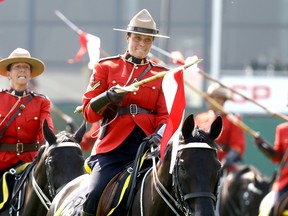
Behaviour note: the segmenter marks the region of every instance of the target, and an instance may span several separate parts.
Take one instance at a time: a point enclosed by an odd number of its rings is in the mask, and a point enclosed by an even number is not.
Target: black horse
[[[68,182],[84,173],[83,166],[84,162],[84,158],[79,144],[86,130],[86,125],[85,123],[73,134],[63,131],[55,135],[50,129],[45,119],[43,127],[44,136],[48,143],[42,146],[41,147],[33,162],[27,166],[21,175],[15,177],[20,179],[15,183],[10,203],[6,208],[1,210],[0,216],[16,215],[25,216],[45,216],[51,204],[52,200],[62,187]]]
[[[131,215],[135,216],[140,215],[159,216],[180,215],[213,216],[215,211],[216,196],[218,185],[219,172],[221,168],[221,164],[217,156],[217,147],[214,141],[220,133],[222,128],[222,120],[219,116],[213,123],[209,133],[203,131],[195,127],[193,115],[191,115],[185,119],[182,129],[182,134],[184,138],[178,145],[176,161],[172,174],[169,173],[171,157],[171,145],[168,145],[163,163],[159,160],[156,165],[157,156],[152,154],[153,166],[142,176],[142,180],[136,187],[135,197],[133,199],[129,213],[121,213],[120,215]],[[81,215],[81,210],[85,197],[90,176],[86,174],[75,179],[64,187],[64,188],[55,198],[47,215],[58,215]],[[119,211],[116,210],[108,215],[119,215]]]
[[[172,174],[169,174],[169,168],[171,157],[171,149],[168,148],[165,156],[164,163],[158,163],[157,167],[154,166],[143,182],[141,189],[137,193],[133,203],[131,215],[147,215],[151,216],[170,215],[181,215],[210,216],[214,215],[218,184],[219,174],[221,166],[217,156],[217,147],[214,141],[218,136],[222,129],[222,120],[220,116],[213,122],[209,134],[195,127],[194,122],[193,115],[189,115],[186,119],[183,125],[182,134],[184,138],[184,142],[179,144],[176,161]]]
[[[220,187],[219,212],[219,216],[257,216],[259,211],[259,207],[262,200],[266,195],[269,191],[273,182],[273,179],[271,179],[262,174],[258,169],[253,166],[244,164],[238,166],[235,171],[231,172],[224,178],[223,183]]]

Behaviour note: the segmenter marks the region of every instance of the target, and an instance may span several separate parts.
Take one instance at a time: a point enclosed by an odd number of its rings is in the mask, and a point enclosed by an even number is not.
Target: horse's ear
[[[184,138],[185,139],[189,137],[192,133],[192,132],[194,129],[195,125],[194,118],[193,114],[190,114],[185,120],[182,127],[182,134]]]
[[[84,135],[86,131],[87,125],[87,123],[84,119],[81,125],[77,131],[75,132],[73,136],[75,140],[79,143],[81,142]]]
[[[49,144],[55,144],[57,139],[54,133],[50,128],[48,124],[46,119],[44,119],[43,126],[43,133],[45,138]]]
[[[222,130],[222,118],[221,116],[217,116],[217,117],[213,122],[210,129],[210,136],[213,140],[217,138],[220,134]]]

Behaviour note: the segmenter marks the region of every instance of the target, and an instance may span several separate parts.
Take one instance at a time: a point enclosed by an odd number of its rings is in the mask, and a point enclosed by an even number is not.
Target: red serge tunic
[[[167,122],[168,116],[165,100],[162,90],[162,78],[141,85],[138,91],[132,92],[128,92],[125,96],[121,106],[128,106],[133,104],[146,109],[156,111],[157,114],[138,114],[134,115],[128,114],[120,115],[109,123],[106,130],[106,135],[103,139],[98,138],[92,150],[91,154],[102,153],[108,152],[114,149],[122,143],[132,131],[136,124],[142,129],[147,136],[154,132],[159,125]],[[91,99],[114,86],[118,84],[121,86],[128,86],[145,71],[149,64],[148,62],[144,64],[136,65],[126,60],[124,55],[101,60],[100,62],[95,65],[94,72],[91,77],[89,85],[86,92],[83,97],[83,113],[86,120],[91,123],[101,120],[103,116],[94,112],[89,103]],[[151,68],[142,79],[153,76],[160,72],[168,70],[151,62],[152,66]]]
[[[87,151],[91,149],[93,146],[98,136],[98,135],[100,128],[100,124],[97,122],[92,124],[91,127],[88,132],[85,133],[80,144],[83,151]]]
[[[286,152],[288,148],[288,123],[281,123],[283,124],[279,124],[276,128],[275,140],[274,145],[274,149],[279,152],[285,154],[285,150]],[[284,188],[284,187],[288,185],[288,157],[286,157],[285,162],[285,164],[280,172],[279,178],[277,178],[273,184],[272,190],[280,190]],[[283,158],[276,158],[272,160],[274,161],[272,162],[279,163],[280,163],[282,159]]]
[[[218,151],[218,157],[220,161],[224,158],[229,151],[230,150],[235,150],[239,152],[241,156],[243,156],[245,151],[246,143],[244,131],[240,128],[228,120],[226,116],[221,116],[222,118],[223,124],[222,131],[218,138],[215,140],[217,144],[219,144],[223,150],[224,151]],[[205,130],[209,129],[213,121],[215,120],[216,116],[212,110],[210,110],[207,112],[201,113],[196,116],[195,121],[196,125],[197,125]],[[241,116],[236,116],[237,118],[241,120]],[[227,151],[224,150],[227,149]]]
[[[25,107],[12,122],[0,140],[0,144],[10,144],[23,143],[23,145],[37,142],[41,145],[44,141],[44,137],[42,131],[42,127],[44,119],[47,119],[48,124],[51,129],[54,130],[52,119],[50,113],[50,100],[45,97],[45,96],[34,93],[29,93],[21,97],[12,94],[6,90],[2,90],[0,93],[0,99],[1,103],[0,108],[0,132],[5,125],[13,115],[19,109],[20,105],[24,103],[29,94],[33,94],[33,98],[27,103]],[[34,158],[38,151],[24,152],[18,155],[15,148],[15,152],[10,152],[0,151],[0,171],[13,167],[16,163],[20,161],[27,162],[32,162]]]

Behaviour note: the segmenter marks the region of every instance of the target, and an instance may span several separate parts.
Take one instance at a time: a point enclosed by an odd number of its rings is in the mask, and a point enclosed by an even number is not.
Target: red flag
[[[87,35],[88,34],[84,32],[79,35],[80,48],[76,55],[74,59],[70,59],[67,61],[71,64],[72,64],[81,60],[84,55],[87,51],[87,45],[88,41],[86,37]]]
[[[183,73],[182,68],[180,71],[167,73],[163,78],[162,87],[164,94],[169,115],[169,119],[164,132],[160,146],[160,155],[163,162],[165,150],[169,141],[173,141],[173,145],[177,143],[178,146],[179,136],[185,111],[186,102],[185,95],[184,84]]]
[[[88,51],[90,61],[88,66],[89,66],[90,69],[92,69],[94,64],[99,60],[100,54],[100,39],[97,37],[93,35],[84,32],[79,35],[80,48],[76,55],[74,59],[70,59],[69,58],[68,63],[72,64],[77,62],[81,60],[82,58],[86,53]]]

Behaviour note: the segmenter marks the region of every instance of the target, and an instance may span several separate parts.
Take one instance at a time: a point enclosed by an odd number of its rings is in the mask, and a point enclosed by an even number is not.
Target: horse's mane
[[[46,145],[41,145],[38,151],[38,152],[35,157],[34,160],[37,161],[40,159],[46,147]]]
[[[210,147],[214,149],[219,150],[221,149],[219,145],[211,138],[208,132],[206,132],[197,126],[196,126],[193,131],[191,135],[187,138],[185,140],[183,136],[182,136],[179,143],[184,144],[186,144],[196,142],[200,142],[207,143]],[[169,142],[167,145],[167,147],[165,153],[165,155],[167,151],[171,151],[172,149],[172,142]]]

